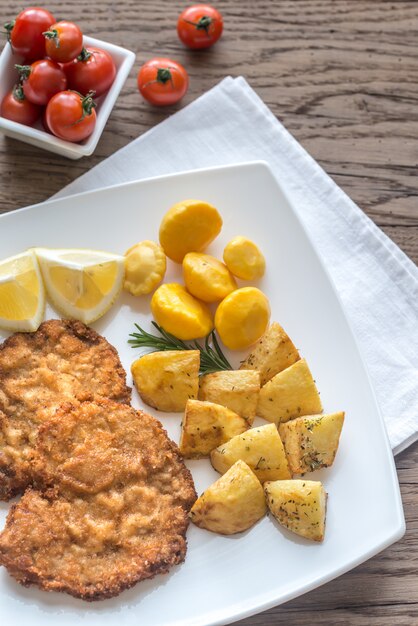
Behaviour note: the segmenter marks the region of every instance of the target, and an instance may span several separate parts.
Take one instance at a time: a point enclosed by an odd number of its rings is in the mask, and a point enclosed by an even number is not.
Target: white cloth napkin
[[[242,77],[235,79],[228,77],[208,92],[104,161],[59,192],[55,198],[114,184],[203,167],[261,160],[268,162],[299,213],[328,269],[344,304],[349,319],[365,359],[386,424],[394,453],[399,452],[418,439],[418,268],[346,195],[283,127]]]

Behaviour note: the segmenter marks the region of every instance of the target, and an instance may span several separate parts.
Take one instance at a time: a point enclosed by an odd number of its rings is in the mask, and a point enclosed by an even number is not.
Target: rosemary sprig
[[[177,338],[160,327],[154,320],[152,324],[160,334],[160,336],[149,333],[144,330],[136,323],[135,326],[139,332],[131,333],[128,342],[133,348],[142,347],[151,348],[151,351],[182,350],[200,350],[200,374],[205,374],[223,370],[233,370],[221,349],[213,330],[205,339],[203,346],[197,340],[187,343]]]

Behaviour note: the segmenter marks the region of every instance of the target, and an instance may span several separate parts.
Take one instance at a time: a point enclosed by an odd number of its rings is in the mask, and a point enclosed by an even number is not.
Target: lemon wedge
[[[124,276],[124,257],[119,255],[100,251],[85,249],[59,249],[35,248],[48,296],[54,306],[67,317],[77,319],[87,324],[96,320],[106,313],[114,302],[122,288]]]
[[[0,327],[11,331],[36,331],[42,321],[45,307],[45,293],[37,260],[33,249],[6,259],[0,262]]]

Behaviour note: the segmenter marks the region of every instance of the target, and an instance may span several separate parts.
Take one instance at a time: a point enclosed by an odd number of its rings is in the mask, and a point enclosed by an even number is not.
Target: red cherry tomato
[[[78,142],[86,138],[92,134],[96,123],[96,118],[95,105],[91,92],[83,97],[79,93],[67,90],[59,93],[52,97],[47,106],[46,111],[46,125],[53,134],[62,139],[73,142]]]
[[[83,49],[80,55],[75,59],[64,67],[65,72],[67,76],[69,89],[73,89],[83,94],[87,93],[91,90],[95,91],[95,96],[100,96],[109,89],[113,82],[116,74],[116,69],[114,61],[109,53],[101,49],[91,46]]]
[[[42,8],[34,7],[23,10],[14,21],[5,24],[8,39],[14,52],[21,55],[27,60],[31,61],[36,60],[45,56],[45,39],[43,35],[44,31],[48,30],[49,26],[55,22],[54,16],[48,11]]]
[[[192,49],[201,49],[211,47],[220,37],[223,30],[223,18],[219,11],[209,5],[202,4],[188,7],[184,10],[178,18],[177,29],[178,35],[183,44]]]
[[[48,59],[35,61],[31,66],[26,65],[24,66],[16,65],[20,76],[23,80],[23,91],[26,98],[31,102],[38,105],[46,105],[52,96],[60,91],[65,90],[67,86],[67,80],[64,70],[56,63]]]
[[[48,126],[46,118],[46,108],[44,108],[41,120],[43,126],[45,131],[51,134],[51,132]]]
[[[0,110],[0,115],[5,118],[25,125],[31,125],[35,123],[40,116],[42,109],[25,98],[22,87],[18,85],[2,99]]]
[[[188,88],[189,81],[187,72],[182,65],[168,58],[154,58],[143,65],[138,72],[137,81],[138,87],[141,94],[146,100],[155,105],[161,106],[174,104],[179,101],[185,94]]]
[[[72,22],[64,20],[51,25],[48,30],[44,33],[46,39],[45,46],[46,54],[53,60],[60,63],[67,63],[73,60],[81,53],[83,45],[83,36],[79,27]]]

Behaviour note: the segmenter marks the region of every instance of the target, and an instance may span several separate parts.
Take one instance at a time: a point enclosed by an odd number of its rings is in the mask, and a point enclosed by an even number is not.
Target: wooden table
[[[186,52],[177,39],[174,25],[182,2],[141,0],[103,0],[99,3],[78,2],[70,3],[51,0],[47,7],[57,16],[73,19],[89,34],[127,47],[137,52],[136,70],[143,61],[152,56],[172,56],[187,66],[191,76],[191,88],[183,104],[191,101],[227,75],[244,75],[287,128],[351,197],[413,260],[418,261],[418,191],[417,172],[418,150],[418,2],[365,0],[258,1],[220,0],[215,4],[224,14],[226,25],[224,37],[211,52]],[[389,626],[418,624],[418,443],[396,458],[407,523],[407,533],[403,540],[348,574],[296,600],[241,622],[243,626],[279,625],[294,626]],[[113,111],[95,154],[86,160],[70,161],[6,138],[0,138],[0,213],[41,201],[162,120],[176,108],[165,110],[149,108],[137,94],[135,74],[133,70]],[[10,0],[0,0],[2,22],[15,15],[17,4]]]

